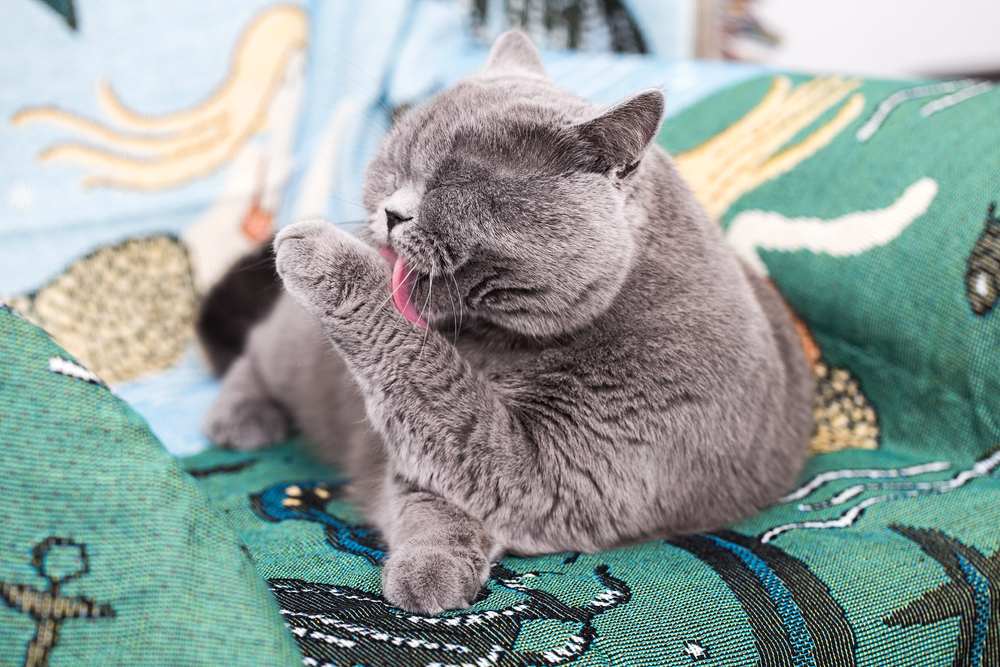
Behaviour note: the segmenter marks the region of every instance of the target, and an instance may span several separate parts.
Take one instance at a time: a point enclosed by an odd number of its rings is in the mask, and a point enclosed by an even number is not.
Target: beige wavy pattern
[[[713,218],[720,219],[737,199],[768,181],[789,171],[827,145],[848,125],[859,116],[864,106],[864,97],[859,93],[849,95],[861,84],[858,80],[829,77],[816,78],[794,87],[787,76],[775,76],[769,90],[756,107],[726,129],[697,147],[676,156],[677,166],[692,187],[697,198]],[[834,116],[796,144],[785,145],[798,134],[816,122],[819,117],[840,104]]]
[[[38,122],[55,125],[75,135],[76,139],[57,144],[42,151],[39,156],[42,161],[69,163],[83,166],[87,173],[83,180],[84,186],[153,191],[179,186],[206,175],[230,160],[246,141],[264,127],[270,102],[280,87],[292,58],[305,49],[308,37],[307,17],[300,7],[289,5],[275,5],[255,16],[238,39],[225,80],[210,96],[192,107],[160,115],[143,114],[126,106],[106,82],[99,85],[97,99],[107,121],[98,121],[52,106],[30,107],[17,112],[10,120],[16,127]]]

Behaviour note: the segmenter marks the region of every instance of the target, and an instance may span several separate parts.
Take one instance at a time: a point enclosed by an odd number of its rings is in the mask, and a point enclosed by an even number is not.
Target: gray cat
[[[718,528],[764,508],[789,488],[803,464],[811,423],[812,378],[785,305],[771,286],[742,267],[660,148],[649,145],[659,129],[664,102],[660,91],[647,91],[603,111],[559,89],[546,78],[537,52],[525,35],[513,31],[496,41],[485,70],[401,117],[368,169],[364,198],[371,222],[358,239],[323,221],[302,222],[285,228],[274,240],[275,264],[286,291],[247,338],[244,353],[230,366],[205,428],[213,441],[248,450],[284,438],[293,423],[352,478],[352,497],[383,534],[390,554],[382,573],[386,600],[408,611],[432,613],[468,605],[487,578],[490,562],[505,552],[593,551],[650,538]]]

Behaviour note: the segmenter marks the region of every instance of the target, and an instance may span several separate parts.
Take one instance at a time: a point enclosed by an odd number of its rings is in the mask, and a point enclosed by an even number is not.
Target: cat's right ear
[[[485,70],[490,73],[508,70],[518,70],[523,73],[545,76],[544,68],[538,51],[528,36],[520,30],[511,30],[500,35],[494,43],[487,60]]]
[[[599,116],[576,127],[577,135],[584,145],[588,155],[589,169],[598,172],[611,172],[622,179],[636,168],[647,147],[659,131],[665,106],[664,95],[659,89],[652,89],[636,95],[613,107]]]

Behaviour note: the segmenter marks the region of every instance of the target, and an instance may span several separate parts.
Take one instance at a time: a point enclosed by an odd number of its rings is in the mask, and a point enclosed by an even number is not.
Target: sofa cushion
[[[284,631],[278,609],[224,515],[212,507],[195,482],[162,447],[139,416],[113,394],[101,380],[37,328],[0,305],[0,647],[2,664],[50,665],[261,665],[297,664],[299,657],[292,637]]]

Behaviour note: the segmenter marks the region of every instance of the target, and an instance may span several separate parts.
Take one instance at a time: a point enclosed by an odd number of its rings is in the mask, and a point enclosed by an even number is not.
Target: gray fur
[[[664,99],[650,90],[604,112],[550,84],[527,37],[510,32],[499,39],[486,70],[403,116],[369,167],[364,195],[371,222],[360,240],[325,222],[303,222],[284,228],[275,241],[278,270],[287,292],[267,319],[253,331],[245,355],[230,371],[208,421],[209,436],[238,448],[254,447],[284,431],[263,404],[271,402],[353,478],[353,496],[386,538],[390,555],[383,572],[384,596],[405,609],[428,613],[468,604],[485,579],[489,562],[504,552],[592,551],[650,538],[720,527],[764,508],[789,488],[803,464],[811,423],[811,375],[784,304],[771,286],[743,269],[660,148],[649,145],[659,126]],[[389,268],[373,247],[387,243],[386,201],[413,219],[391,229],[391,244],[416,270],[413,302],[422,308],[429,331],[406,323],[388,299]]]

